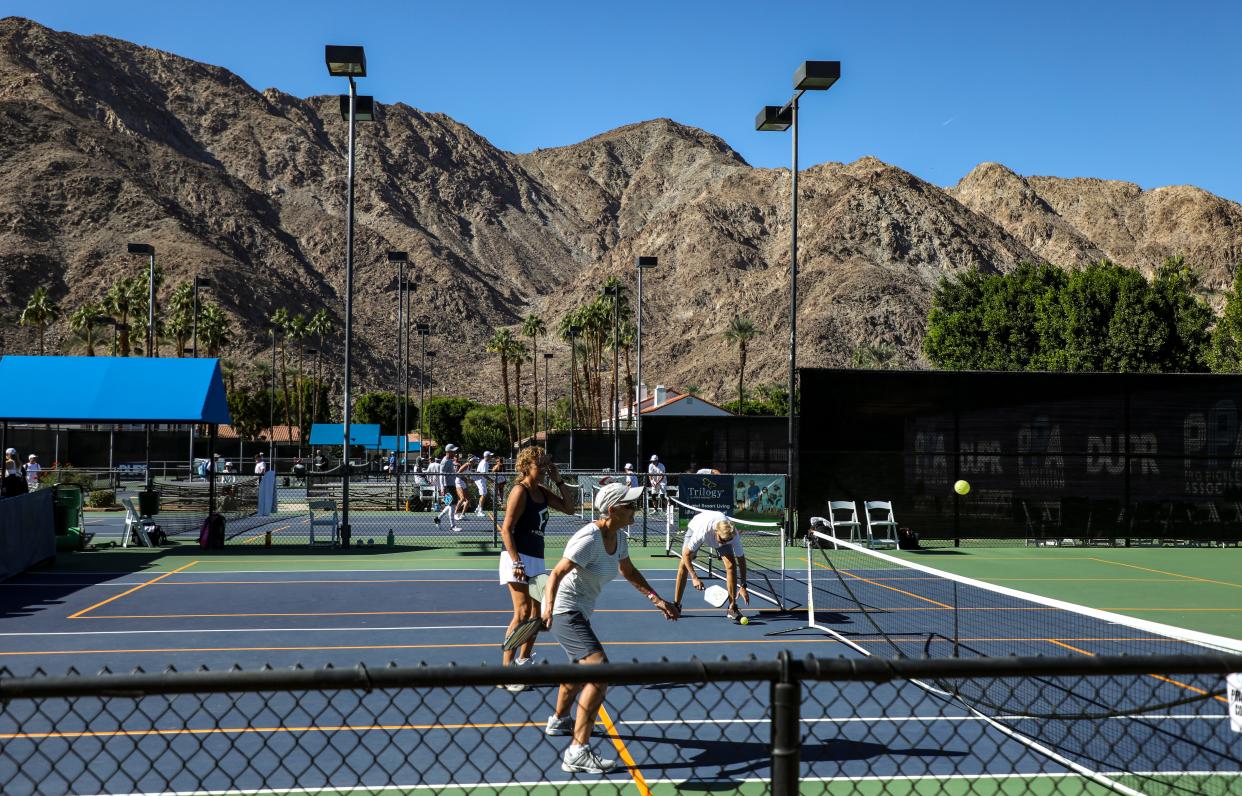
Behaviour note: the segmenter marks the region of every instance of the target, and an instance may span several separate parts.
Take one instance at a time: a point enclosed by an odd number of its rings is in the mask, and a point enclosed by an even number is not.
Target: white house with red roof
[[[639,410],[644,418],[655,416],[730,416],[734,414],[717,405],[700,397],[658,384],[650,393],[644,384],[637,389],[640,398]],[[634,402],[620,408],[622,428],[631,424],[631,417],[634,410]],[[611,419],[605,419],[605,426],[609,425]]]

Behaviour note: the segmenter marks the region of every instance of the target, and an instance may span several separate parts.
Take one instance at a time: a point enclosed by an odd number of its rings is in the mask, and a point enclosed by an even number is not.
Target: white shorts
[[[486,479],[475,479],[475,484],[480,497],[486,496],[488,483]]]
[[[455,488],[459,490],[467,490],[467,485],[465,479],[461,478],[456,478],[454,482]]]
[[[510,583],[524,583],[513,575],[513,560],[507,551],[502,551],[499,557],[498,572],[500,585],[506,585]],[[524,565],[527,578],[532,578],[540,574],[544,574],[547,570],[543,559],[518,553]]]

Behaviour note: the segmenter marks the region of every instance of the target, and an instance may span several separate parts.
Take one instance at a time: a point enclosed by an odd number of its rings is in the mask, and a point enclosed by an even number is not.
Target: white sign
[[[1242,673],[1235,673],[1227,675],[1227,684],[1230,725],[1232,731],[1242,733]]]

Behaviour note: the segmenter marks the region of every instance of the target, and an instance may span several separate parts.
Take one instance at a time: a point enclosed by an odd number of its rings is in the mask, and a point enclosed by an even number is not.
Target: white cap
[[[493,452],[489,451],[484,451],[483,456],[485,458],[489,458],[495,455]]]
[[[602,511],[607,511],[616,504],[638,501],[642,496],[644,491],[641,487],[629,488],[623,483],[610,483],[603,486],[596,495],[594,501],[595,506]]]
[[[28,459],[33,459],[37,458],[36,454],[33,454],[33,453],[28,456]]]
[[[624,466],[625,471],[626,470],[630,470],[634,469],[632,464],[627,462]]]
[[[658,455],[653,454],[650,459],[650,461],[655,462],[659,461],[659,459]]]
[[[454,444],[450,443],[445,446],[446,452],[452,452],[458,450],[458,446]]]
[[[10,447],[6,449],[5,453],[8,455],[17,455],[17,451],[14,447]]]

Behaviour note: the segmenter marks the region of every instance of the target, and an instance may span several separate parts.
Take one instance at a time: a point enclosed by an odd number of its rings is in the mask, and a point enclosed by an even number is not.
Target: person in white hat
[[[457,506],[460,502],[460,498],[457,492],[457,476],[458,466],[457,455],[458,447],[454,444],[450,443],[445,446],[445,455],[440,462],[442,492],[452,499],[446,500],[445,505],[434,519],[435,523],[439,524],[444,515],[448,513],[450,527],[453,532],[462,532],[461,527],[457,523]]]
[[[33,491],[38,488],[41,468],[37,461],[37,454],[30,454],[25,469],[26,478],[29,490]]]
[[[10,447],[5,450],[4,469],[4,476],[14,475],[15,476],[19,474],[20,468],[17,459],[18,452],[15,448]]]
[[[478,494],[478,503],[476,507],[476,516],[480,517],[484,516],[484,502],[488,492],[488,481],[486,474],[492,469],[494,453],[490,451],[484,451],[481,460],[477,463],[476,472],[482,475],[474,479]]]
[[[742,617],[736,600],[739,596],[749,607],[750,599],[746,584],[746,560],[743,545],[735,526],[723,512],[709,510],[696,513],[689,521],[683,544],[681,558],[675,579],[674,602],[680,607],[687,577],[691,579],[694,588],[701,591],[706,588],[694,569],[694,559],[699,549],[705,544],[714,551],[723,563],[726,574],[726,588],[728,596],[727,618],[736,621]]]
[[[632,463],[626,463],[624,466],[624,481],[627,486],[631,488],[635,488],[640,486],[640,480],[638,475],[634,472]]]
[[[648,469],[648,480],[649,488],[654,494],[652,504],[658,507],[667,506],[667,483],[666,468],[664,464],[660,462],[658,455],[653,454],[650,458]]]
[[[601,488],[594,500],[603,516],[579,529],[568,541],[562,558],[550,573],[542,605],[542,616],[545,628],[550,629],[573,664],[606,664],[607,656],[591,625],[591,615],[603,587],[619,573],[642,594],[669,620],[679,619],[679,608],[660,597],[630,560],[627,540],[621,530],[633,521],[643,490],[611,482]],[[549,735],[573,735],[573,741],[562,757],[562,771],[601,774],[615,770],[616,761],[601,758],[590,749],[589,742],[604,699],[605,683],[561,684],[557,697],[554,715],[549,718],[544,732]],[[576,701],[578,707],[576,717],[570,713]]]

